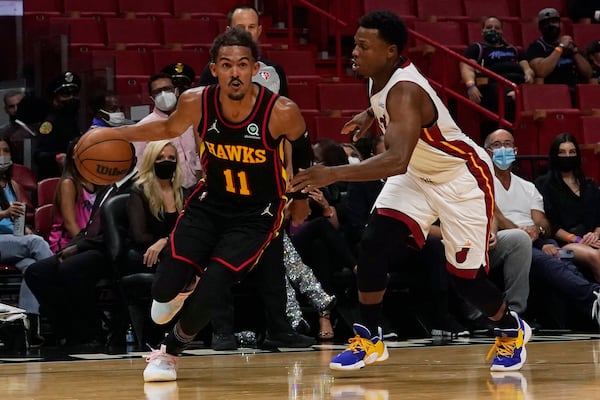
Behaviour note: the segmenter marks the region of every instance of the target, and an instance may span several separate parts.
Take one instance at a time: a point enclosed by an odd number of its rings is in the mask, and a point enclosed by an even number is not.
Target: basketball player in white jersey
[[[491,371],[508,371],[521,369],[526,359],[525,345],[531,336],[531,329],[517,314],[509,310],[500,291],[487,280],[488,261],[487,248],[494,205],[493,167],[487,153],[460,130],[433,89],[412,63],[401,55],[407,40],[407,29],[399,17],[389,11],[375,11],[363,17],[355,36],[355,47],[352,54],[354,72],[369,78],[371,107],[356,116],[344,126],[342,133],[365,132],[376,119],[384,135],[387,151],[357,164],[332,167],[316,165],[297,174],[293,182],[295,190],[307,191],[312,188],[325,186],[337,181],[369,181],[388,177],[386,183],[376,202],[370,221],[362,237],[357,271],[361,324],[354,324],[355,336],[346,350],[332,359],[329,368],[345,370],[359,369],[369,364],[386,360],[389,354],[381,335],[382,303],[387,283],[388,264],[391,256],[398,257],[397,249],[411,245],[422,246],[432,224],[439,218],[446,251],[447,268],[460,295],[481,310],[495,328],[497,339],[490,355],[494,354]]]

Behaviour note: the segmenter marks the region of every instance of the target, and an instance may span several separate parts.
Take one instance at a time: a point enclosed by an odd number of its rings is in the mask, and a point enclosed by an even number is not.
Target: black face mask
[[[557,41],[559,37],[560,33],[560,27],[552,24],[544,25],[541,29],[542,35],[544,40],[549,43],[553,43]]]
[[[577,165],[578,161],[578,157],[576,156],[570,156],[566,157],[557,157],[557,168],[562,172],[569,172],[573,170]]]
[[[70,114],[74,114],[78,113],[80,106],[80,102],[79,98],[69,98],[71,99],[64,100],[60,102],[59,109],[61,113]]]
[[[174,161],[165,160],[167,161],[154,162],[154,171],[156,176],[160,179],[172,179],[178,164]]]
[[[494,45],[502,41],[502,37],[501,33],[497,31],[492,29],[493,30],[485,30],[483,33],[483,40],[488,43]]]

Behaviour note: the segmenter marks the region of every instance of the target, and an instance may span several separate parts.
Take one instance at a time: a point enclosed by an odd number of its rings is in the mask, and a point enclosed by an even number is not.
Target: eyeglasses
[[[506,147],[510,148],[514,147],[514,141],[510,140],[505,140],[507,141],[496,141],[491,143],[487,148],[490,149],[494,150],[497,149],[504,147]]]
[[[175,90],[175,86],[169,85],[171,86],[167,86],[155,89],[150,92],[150,94],[153,98],[162,92],[174,92]]]

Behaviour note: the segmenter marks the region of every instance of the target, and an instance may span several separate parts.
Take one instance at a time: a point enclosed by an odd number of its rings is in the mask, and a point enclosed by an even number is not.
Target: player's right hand
[[[361,137],[366,137],[368,130],[373,123],[374,119],[368,115],[366,110],[356,115],[342,127],[341,134],[346,135],[352,133],[354,142],[358,141]]]

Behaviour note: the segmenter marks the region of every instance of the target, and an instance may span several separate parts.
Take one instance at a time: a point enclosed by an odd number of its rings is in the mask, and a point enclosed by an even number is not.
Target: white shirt
[[[532,183],[521,178],[511,173],[511,181],[510,186],[507,191],[498,178],[494,176],[495,196],[496,204],[505,217],[519,227],[535,225],[531,213],[532,210],[544,211],[543,197]]]

